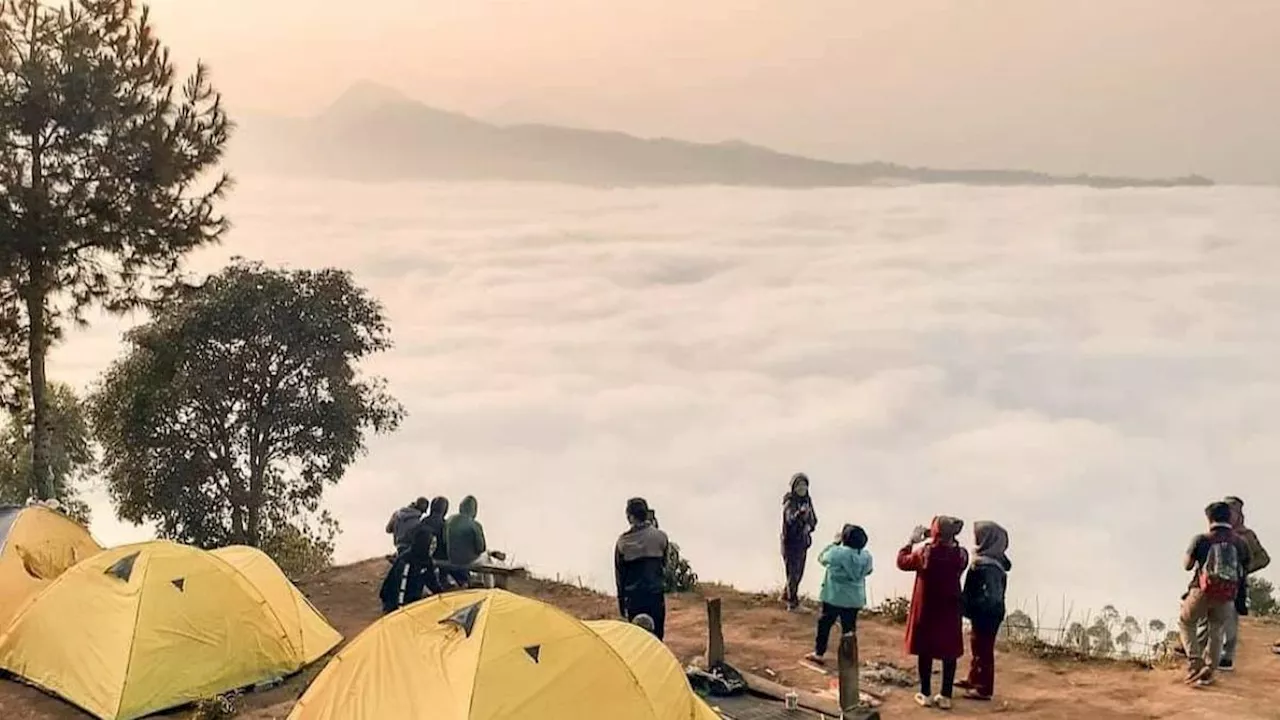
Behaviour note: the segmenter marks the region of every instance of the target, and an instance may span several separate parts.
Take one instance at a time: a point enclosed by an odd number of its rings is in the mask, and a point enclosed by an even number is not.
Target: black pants
[[[402,554],[392,565],[384,579],[379,593],[384,613],[390,613],[403,606],[420,600],[424,595],[439,593],[441,589],[436,574],[436,569],[432,563],[415,561]]]
[[[855,608],[845,608],[823,603],[821,614],[818,620],[817,633],[815,643],[815,654],[819,656],[825,655],[828,645],[830,632],[838,619],[842,630],[842,634],[848,634],[856,632],[856,623],[859,610]]]
[[[921,656],[918,659],[918,668],[921,692],[924,696],[932,697],[932,680],[933,658]],[[957,667],[957,659],[942,660],[942,680],[941,695],[948,698],[952,697]]]
[[[799,606],[799,587],[803,578],[807,561],[808,547],[793,547],[783,546],[784,569],[786,576],[786,584],[785,599],[789,607],[793,608]]]
[[[633,621],[638,615],[648,615],[654,620],[654,635],[660,640],[664,639],[666,609],[664,596],[660,594],[654,595],[645,594],[628,596],[625,603],[626,611],[625,615],[629,621]]]

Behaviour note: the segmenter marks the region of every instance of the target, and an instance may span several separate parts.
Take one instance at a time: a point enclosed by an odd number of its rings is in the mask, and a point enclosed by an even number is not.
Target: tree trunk
[[[34,264],[30,268],[29,284],[24,294],[29,323],[28,340],[28,355],[31,392],[33,409],[32,452],[32,490],[39,499],[46,500],[56,497],[49,465],[50,441],[48,421],[46,363],[47,333],[43,269]]]
[[[253,547],[261,547],[261,513],[263,502],[263,470],[256,469],[251,472],[249,483],[248,522],[247,533],[248,537],[246,543]]]

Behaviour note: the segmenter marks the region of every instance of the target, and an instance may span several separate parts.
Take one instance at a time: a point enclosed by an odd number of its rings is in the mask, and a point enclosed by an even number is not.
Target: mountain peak
[[[397,89],[369,80],[361,80],[350,86],[324,111],[323,115],[359,115],[388,106],[411,104],[416,102]]]

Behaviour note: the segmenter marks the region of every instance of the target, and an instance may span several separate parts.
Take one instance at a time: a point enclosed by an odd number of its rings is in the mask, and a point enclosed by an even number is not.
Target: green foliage
[[[664,565],[664,593],[673,593],[691,592],[698,586],[698,577],[687,560],[682,557],[679,545],[670,542]]]
[[[219,161],[232,127],[202,65],[179,86],[171,60],[151,28],[147,14],[134,0],[0,0],[0,278],[0,363],[5,369],[0,386],[13,399],[13,375],[27,374],[30,379],[33,424],[31,469],[41,497],[52,496],[49,399],[44,395],[46,354],[68,321],[84,321],[84,310],[97,304],[113,311],[138,306],[156,285],[172,281],[186,252],[218,239],[228,226],[214,207],[229,186],[228,177],[208,177]]]
[[[335,525],[318,511],[324,488],[337,482],[364,448],[366,434],[394,431],[404,411],[386,392],[382,380],[361,377],[357,362],[392,345],[381,307],[340,270],[292,271],[266,269],[259,264],[237,261],[200,285],[175,294],[148,322],[127,333],[128,352],[109,368],[91,402],[91,416],[102,451],[106,482],[120,518],[132,522],[154,521],[160,536],[204,547],[235,543],[297,550],[299,536],[313,544],[298,562],[304,570],[329,557]]]
[[[298,526],[293,524],[286,524],[274,529],[272,534],[262,539],[261,549],[272,558],[289,578],[296,580],[315,574],[331,566],[335,539],[339,531],[338,523],[326,512],[321,512],[315,527]]]
[[[1248,578],[1248,597],[1250,612],[1254,615],[1261,617],[1273,617],[1280,616],[1280,602],[1276,598],[1274,585],[1270,581],[1255,575]]]
[[[909,617],[911,602],[909,598],[900,596],[899,597],[887,598],[871,611],[888,622],[901,625],[906,623]]]
[[[95,460],[89,427],[82,404],[72,389],[65,384],[53,384],[48,389],[50,417],[50,471],[54,488],[54,496],[67,514],[86,524],[89,517],[89,506],[77,498],[77,489],[92,470]],[[19,402],[8,411],[6,420],[0,421],[0,504],[21,504],[36,494],[31,466],[32,448],[32,421],[29,403]],[[20,398],[27,396],[26,388],[20,384],[16,391]]]

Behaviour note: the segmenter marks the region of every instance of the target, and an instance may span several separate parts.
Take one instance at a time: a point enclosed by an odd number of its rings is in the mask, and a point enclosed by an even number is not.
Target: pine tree
[[[28,375],[33,422],[32,489],[40,498],[51,498],[56,490],[50,470],[50,410],[46,369],[46,354],[68,322],[83,322],[87,308],[98,306],[114,312],[138,306],[154,288],[176,276],[181,260],[190,250],[218,240],[229,224],[214,208],[229,186],[228,176],[214,174],[232,126],[202,64],[179,86],[168,51],[155,37],[146,11],[133,0],[0,0],[0,362],[7,366],[9,380],[0,390],[14,387],[13,374]]]

